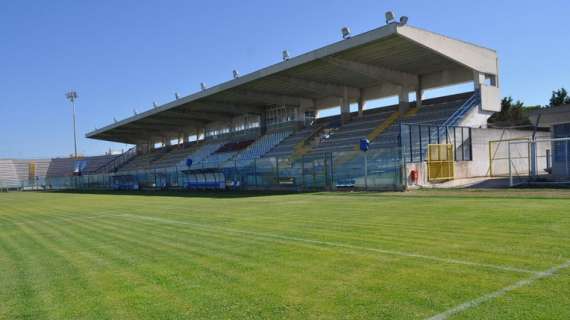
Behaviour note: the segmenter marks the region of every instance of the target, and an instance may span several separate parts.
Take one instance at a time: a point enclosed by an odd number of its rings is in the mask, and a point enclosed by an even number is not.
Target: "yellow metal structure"
[[[31,162],[29,163],[28,164],[28,179],[29,181],[33,181],[35,179],[36,173],[36,164],[35,162]]]
[[[450,180],[454,179],[455,173],[455,166],[453,144],[429,144],[428,147],[427,168],[428,174],[428,181]]]
[[[508,145],[510,142],[525,141],[529,141],[529,138],[525,137],[518,137],[514,138],[497,140],[491,140],[488,142],[489,146],[489,176],[493,177],[508,176],[508,169],[507,169],[509,165],[508,161],[509,157],[508,152]],[[511,161],[518,161],[529,158],[527,153],[527,155],[514,154],[510,156]]]

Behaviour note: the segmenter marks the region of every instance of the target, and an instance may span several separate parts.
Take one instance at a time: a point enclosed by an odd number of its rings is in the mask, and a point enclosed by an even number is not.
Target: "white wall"
[[[472,128],[472,161],[456,161],[455,174],[456,179],[482,177],[490,176],[490,164],[489,141],[496,140],[503,140],[532,137],[532,131],[526,130],[500,129],[480,128]],[[522,159],[513,160],[513,165],[521,172],[528,172],[529,168],[528,161],[528,144],[519,144],[517,145],[511,145],[511,156],[518,157]],[[412,163],[407,165],[406,172],[408,179],[408,184],[412,183],[409,179],[411,170],[418,170],[420,179],[419,184],[428,186],[426,162],[422,163]],[[495,160],[493,163],[493,173],[500,175],[508,176],[508,160]],[[507,158],[506,148],[506,142],[498,144],[494,144],[496,149],[491,151],[494,156]],[[546,144],[540,144],[537,151],[540,156],[546,153],[546,149],[551,148]],[[538,170],[540,171],[546,168],[546,159],[543,157],[539,157]],[[551,133],[545,132],[537,132],[537,138],[548,138]]]

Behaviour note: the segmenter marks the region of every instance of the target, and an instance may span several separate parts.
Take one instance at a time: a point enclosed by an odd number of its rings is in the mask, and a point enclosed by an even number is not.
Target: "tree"
[[[549,105],[550,107],[554,107],[563,105],[570,104],[570,96],[568,96],[568,93],[565,88],[560,88],[560,89],[553,91],[550,99],[550,103]]]
[[[527,114],[527,110],[524,106],[524,103],[519,100],[513,103],[513,98],[509,96],[510,97],[504,97],[501,102],[501,111],[495,113],[489,118],[488,123],[494,124],[495,126],[506,127],[528,125],[530,124]]]

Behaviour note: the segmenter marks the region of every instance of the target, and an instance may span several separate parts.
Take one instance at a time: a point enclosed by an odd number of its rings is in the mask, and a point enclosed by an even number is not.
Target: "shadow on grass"
[[[570,200],[570,189],[558,188],[543,188],[529,189],[525,188],[507,189],[501,189],[493,188],[491,189],[423,189],[404,192],[396,191],[371,191],[367,192],[363,191],[313,191],[301,192],[286,190],[277,191],[273,190],[238,191],[205,191],[171,190],[166,191],[152,190],[126,191],[104,190],[69,190],[47,191],[52,193],[63,194],[115,195],[120,196],[167,197],[198,198],[225,199],[238,199],[275,196],[290,195],[309,195],[319,197],[323,196],[339,198],[350,197],[356,197],[382,199],[427,198],[437,199],[442,198],[453,200],[494,200],[509,199],[542,200]]]
[[[484,189],[486,188],[476,189],[467,188],[465,189],[421,189],[402,192],[342,192],[334,193],[335,196],[342,197],[360,197],[392,199],[404,199],[408,198],[417,199],[424,199],[429,198],[436,199],[459,200],[497,200],[510,199],[533,200],[570,200],[570,189],[562,188],[520,188],[502,189],[494,188]],[[332,193],[320,192],[312,195],[321,196],[330,196]]]
[[[77,194],[100,195],[134,196],[155,197],[172,197],[195,198],[229,199],[235,199],[274,196],[296,194],[300,194],[299,192],[287,191],[221,191],[217,192],[213,191],[199,191],[177,190],[150,190],[128,191],[104,190],[57,190],[55,191],[49,191],[50,193],[63,194]]]

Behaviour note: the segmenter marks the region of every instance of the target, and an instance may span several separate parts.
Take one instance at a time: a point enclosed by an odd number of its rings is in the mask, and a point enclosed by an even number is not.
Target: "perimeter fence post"
[[[365,187],[365,191],[368,191],[368,167],[367,152],[364,152],[364,172],[365,174],[364,179]]]
[[[513,187],[514,183],[513,182],[512,170],[511,165],[511,148],[510,141],[507,141],[507,146],[508,160],[508,164],[509,182],[509,186],[512,187]]]
[[[303,192],[305,189],[305,159],[303,154],[301,157],[301,174],[302,186]]]
[[[568,177],[570,169],[568,167],[568,140],[566,140],[566,147],[564,149],[564,162],[566,165],[566,177]]]

